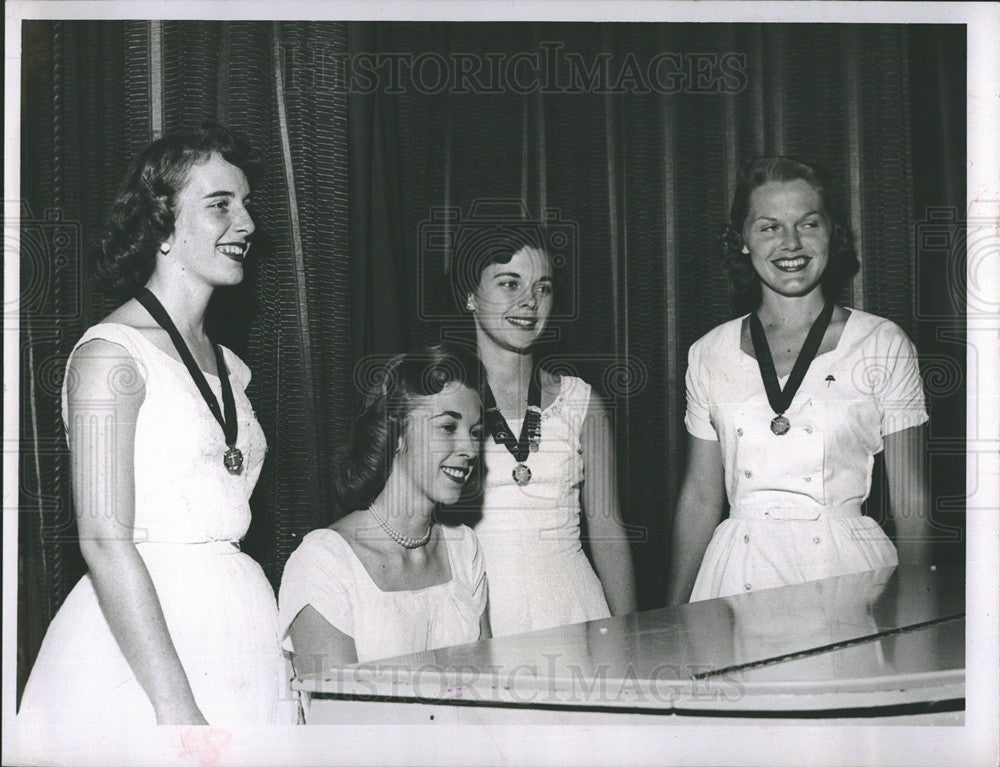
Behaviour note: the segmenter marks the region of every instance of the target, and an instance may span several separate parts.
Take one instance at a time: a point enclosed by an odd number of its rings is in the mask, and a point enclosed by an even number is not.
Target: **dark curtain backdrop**
[[[19,692],[51,618],[84,569],[75,538],[59,393],[66,356],[83,330],[114,307],[91,278],[93,239],[131,155],[154,137],[210,118],[247,134],[259,154],[262,172],[254,191],[257,241],[244,286],[219,293],[210,311],[214,334],[244,357],[254,373],[249,393],[269,440],[269,456],[252,502],[255,519],[244,545],[277,587],[285,560],[303,534],[333,517],[328,467],[344,441],[367,358],[462,334],[445,278],[452,238],[496,215],[546,222],[557,258],[558,297],[551,342],[539,351],[560,372],[575,372],[599,387],[615,406],[624,520],[632,532],[642,608],[664,602],[671,514],[684,466],[683,383],[688,345],[737,311],[719,264],[715,235],[723,222],[739,161],[754,153],[785,153],[828,165],[841,188],[864,266],[844,302],[893,319],[909,333],[921,351],[931,411],[935,509],[945,557],[961,560],[964,504],[964,286],[954,286],[965,265],[961,243],[943,246],[926,231],[953,233],[965,199],[965,27],[654,24],[139,22],[25,22],[22,106],[21,490],[19,523]],[[469,54],[479,62],[553,50],[574,54],[588,67],[607,59],[612,85],[632,56],[643,67],[656,53],[742,55],[734,92],[623,93],[591,86],[569,93],[517,92],[507,84],[479,94],[437,89],[431,60],[417,83],[380,76],[344,89],[343,63],[382,55]],[[884,491],[878,477],[868,513],[884,515]]]

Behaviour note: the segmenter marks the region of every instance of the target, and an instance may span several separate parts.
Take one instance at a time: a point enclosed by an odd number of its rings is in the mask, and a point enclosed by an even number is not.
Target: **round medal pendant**
[[[790,421],[783,415],[777,415],[771,422],[770,426],[773,433],[778,436],[783,435],[789,431],[790,427]]]
[[[520,486],[526,485],[530,482],[532,474],[529,467],[522,463],[518,463],[513,470],[512,475],[515,482]]]
[[[223,462],[230,474],[237,475],[241,474],[243,469],[243,464],[244,458],[242,452],[233,445],[224,453]]]

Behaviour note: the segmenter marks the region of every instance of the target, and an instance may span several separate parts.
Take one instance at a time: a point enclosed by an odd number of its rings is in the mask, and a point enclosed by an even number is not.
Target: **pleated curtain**
[[[843,194],[864,266],[843,301],[896,321],[910,334],[933,369],[930,404],[950,445],[964,440],[964,364],[962,295],[943,297],[931,288],[956,270],[955,262],[922,255],[917,236],[928,207],[959,205],[964,185],[964,30],[957,28],[868,25],[814,25],[245,22],[27,22],[23,29],[22,149],[21,358],[21,478],[19,544],[19,690],[53,614],[84,570],[75,535],[59,393],[66,357],[83,330],[115,307],[92,280],[93,243],[130,157],[155,136],[214,119],[248,136],[262,167],[253,194],[257,232],[244,286],[219,292],[210,310],[212,333],[246,359],[254,375],[248,392],[269,441],[268,459],[252,501],[254,520],[244,545],[277,587],[285,561],[304,533],[333,520],[330,467],[346,437],[368,360],[463,333],[447,283],[448,243],[462,227],[480,227],[491,210],[544,223],[556,241],[557,304],[549,340],[538,352],[554,371],[581,375],[603,392],[614,408],[623,515],[634,546],[642,607],[660,607],[665,597],[671,517],[684,466],[684,377],[687,349],[701,334],[739,312],[721,269],[718,244],[739,163],[752,154],[784,153],[828,166]],[[629,53],[642,62],[663,51],[719,57],[735,53],[745,76],[732,93],[642,93],[583,87],[576,92],[464,93],[417,87],[348,90],[336,77],[338,62],[371,54],[509,56],[557,47],[589,63],[607,57],[617,67]],[[937,465],[960,470],[965,458],[953,451]],[[961,484],[939,488],[938,496],[961,497]],[[960,503],[942,527],[960,529]]]

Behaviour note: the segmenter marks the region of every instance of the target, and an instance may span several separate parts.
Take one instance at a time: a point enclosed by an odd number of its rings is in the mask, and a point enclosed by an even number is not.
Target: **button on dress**
[[[688,356],[686,429],[693,437],[720,442],[730,516],[717,527],[707,549],[690,600],[694,601],[894,565],[898,562],[895,548],[876,521],[861,514],[861,505],[870,492],[874,456],[883,449],[883,436],[924,423],[928,419],[915,349],[903,331],[891,321],[852,309],[836,348],[815,358],[785,415],[791,424],[786,435],[774,435],[769,427],[773,417],[756,360],[741,350],[742,317],[717,327],[692,345]]]

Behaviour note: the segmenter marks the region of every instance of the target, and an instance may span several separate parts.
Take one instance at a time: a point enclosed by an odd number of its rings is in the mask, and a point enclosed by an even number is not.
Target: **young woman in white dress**
[[[553,275],[550,257],[527,231],[499,229],[489,243],[479,241],[459,250],[452,274],[457,297],[474,318],[478,354],[486,371],[487,385],[484,389],[485,465],[482,515],[475,528],[483,554],[490,587],[490,621],[496,637],[634,612],[636,604],[632,557],[618,509],[614,443],[609,409],[585,381],[569,375],[557,377],[536,366],[532,347],[546,326],[553,306]],[[586,519],[596,574],[581,546],[581,506]]]
[[[38,737],[44,749],[90,737],[109,748],[117,741],[107,732],[144,724],[249,725],[280,722],[285,687],[274,593],[260,566],[238,548],[250,522],[249,500],[266,452],[265,439],[244,392],[251,374],[243,362],[207,337],[203,319],[215,288],[241,283],[254,224],[248,212],[247,147],[224,128],[207,125],[195,132],[164,137],[150,145],[134,162],[111,209],[98,272],[107,285],[135,295],[80,338],[68,362],[63,391],[63,413],[70,450],[74,504],[81,549],[88,568],[51,623],[26,686],[19,714],[46,729]]]
[[[280,623],[296,674],[307,674],[332,666],[367,661],[489,638],[486,578],[475,535],[466,526],[447,527],[434,522],[437,507],[456,503],[477,462],[481,439],[481,403],[476,388],[480,376],[476,359],[456,348],[438,346],[393,358],[385,366],[354,423],[347,450],[338,467],[335,482],[341,507],[353,510],[329,526],[307,534],[286,564],[279,592]]]
[[[929,536],[923,424],[927,419],[915,348],[900,328],[889,320],[831,303],[859,266],[848,234],[835,215],[826,178],[818,169],[785,157],[758,159],[742,169],[732,207],[726,240],[728,269],[737,289],[758,291],[758,310],[713,329],[689,349],[686,425],[690,435],[688,465],[673,524],[671,601],[697,600],[896,565],[897,550],[875,520],[862,515],[861,504],[869,495],[874,455],[884,450],[897,543],[904,562],[929,562]],[[720,524],[727,498],[731,512]]]

